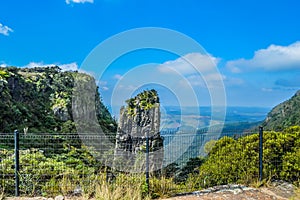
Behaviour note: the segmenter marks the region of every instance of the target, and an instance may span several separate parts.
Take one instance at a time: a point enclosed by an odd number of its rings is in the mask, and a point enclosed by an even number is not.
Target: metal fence
[[[101,145],[100,147],[96,145],[91,148],[83,147],[83,139],[86,143],[94,144],[98,141],[104,140],[103,136],[95,134],[82,135],[74,134],[48,134],[44,133],[34,134],[19,134],[16,130],[15,133],[5,134],[0,134],[0,156],[1,162],[0,167],[1,175],[0,173],[1,188],[9,195],[19,196],[21,194],[41,195],[50,190],[55,190],[58,186],[55,181],[60,180],[65,180],[67,176],[69,181],[74,181],[79,184],[78,179],[85,181],[89,184],[94,174],[104,172],[106,176],[106,181],[111,181],[116,174],[114,174],[114,149],[110,146]],[[225,136],[237,139],[243,136],[254,134],[251,132],[241,132],[236,130],[225,133],[203,132],[188,133],[184,132],[160,132],[163,138],[164,148],[164,156],[161,170],[149,174],[149,165],[149,159],[148,163],[140,165],[146,174],[145,178],[148,187],[148,191],[151,190],[151,178],[160,176],[166,168],[172,166],[178,169],[184,168],[189,161],[194,158],[205,157],[207,153],[204,148],[206,143],[212,140],[217,140]],[[263,178],[263,167],[262,162],[263,156],[262,147],[263,131],[260,127],[260,140],[258,148],[259,160],[257,160],[257,173],[260,180]],[[149,150],[140,156],[149,155]],[[147,157],[140,160],[147,162]],[[115,138],[108,139],[113,143]],[[185,191],[182,187],[180,191]]]

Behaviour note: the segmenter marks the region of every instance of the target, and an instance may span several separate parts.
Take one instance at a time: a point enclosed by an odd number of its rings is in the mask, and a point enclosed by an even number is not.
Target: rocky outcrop
[[[77,133],[74,120],[74,114],[81,113],[80,118],[83,114],[92,115],[96,125],[100,125],[104,133],[111,133],[115,137],[117,126],[115,121],[111,116],[108,110],[102,103],[95,80],[92,76],[82,73],[70,71],[63,71],[57,66],[50,66],[48,67],[25,68],[9,67],[0,67],[0,132],[10,132],[16,129],[22,130],[27,128],[29,133],[36,133],[40,132],[49,133],[57,132],[64,133]],[[78,99],[81,100],[82,104],[76,105]],[[82,110],[87,107],[90,110]],[[82,107],[88,104],[88,106]]]
[[[262,124],[265,130],[270,130],[281,131],[291,126],[300,125],[300,90],[295,93],[295,95],[288,100],[280,104],[275,107],[268,113],[267,117]]]
[[[135,171],[141,171],[145,170],[145,162],[147,142],[147,137],[149,142],[149,155],[150,171],[155,171],[161,169],[163,158],[163,140],[160,134],[160,108],[159,99],[156,90],[151,90],[149,91],[145,91],[139,94],[135,97],[127,101],[128,106],[120,108],[120,116],[119,125],[116,137],[115,160],[114,167],[117,169]]]
[[[201,200],[220,199],[227,200],[231,199],[240,200],[251,200],[255,199],[262,200],[278,200],[299,199],[295,191],[296,187],[291,184],[281,181],[276,181],[271,183],[268,187],[255,188],[237,184],[221,185],[212,187],[198,191],[187,193],[183,193],[175,195],[177,197],[169,198],[168,200],[184,199],[188,200],[203,199]]]

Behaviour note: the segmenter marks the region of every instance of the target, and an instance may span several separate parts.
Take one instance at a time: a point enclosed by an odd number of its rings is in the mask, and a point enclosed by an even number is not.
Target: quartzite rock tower
[[[145,169],[145,157],[147,136],[149,143],[149,161],[150,171],[156,171],[161,169],[163,160],[163,140],[160,134],[160,106],[158,94],[155,90],[147,90],[126,101],[127,105],[120,108],[120,117],[118,129],[116,137],[116,144],[114,156],[114,164],[116,169],[135,171],[140,171]]]

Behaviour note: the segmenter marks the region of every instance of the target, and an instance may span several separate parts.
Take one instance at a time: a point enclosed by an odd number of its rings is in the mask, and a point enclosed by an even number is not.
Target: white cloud
[[[45,64],[42,62],[30,62],[30,63],[22,67],[27,68],[41,67],[54,66],[56,65],[49,65]]]
[[[100,81],[96,81],[96,84],[99,86],[100,90],[104,91],[108,91],[109,89],[108,85],[107,87],[108,83],[107,81],[102,81],[98,80]]]
[[[100,86],[106,86],[107,85],[107,81],[97,81],[97,84]]]
[[[192,85],[193,86],[197,86],[204,87],[206,86],[205,82],[201,76],[199,75],[190,75],[192,76],[188,76],[187,79],[188,83]],[[186,80],[182,80],[180,81],[181,85],[185,85],[186,84]]]
[[[67,5],[68,4],[75,3],[94,3],[94,0],[66,0]]]
[[[233,73],[241,73],[242,72],[240,68],[241,67],[237,67],[236,64],[238,61],[228,61],[226,65],[229,70]]]
[[[101,90],[105,91],[109,90],[109,88],[105,86],[104,86],[100,88]]]
[[[119,80],[120,80],[124,77],[121,76],[123,75],[117,74],[116,75],[115,74],[113,78]]]
[[[262,92],[273,92],[273,89],[271,88],[261,88]]]
[[[58,65],[62,70],[63,71],[77,71],[78,70],[78,66],[77,63],[73,62],[73,63],[66,64]]]
[[[120,90],[124,90],[133,91],[137,89],[138,87],[134,85],[129,84],[131,85],[127,85],[119,84],[118,86],[117,84],[117,89]]]
[[[191,86],[195,86],[199,87],[204,88],[210,87],[211,88],[216,88],[221,86],[220,83],[222,82],[227,86],[240,86],[244,84],[245,83],[243,79],[240,78],[230,77],[220,74],[208,74],[203,77],[202,77],[199,75],[192,75],[187,77],[186,80],[181,80],[180,83],[182,85],[186,85],[187,81]]]
[[[13,32],[13,28],[12,30],[11,28],[0,23],[0,34],[2,34],[6,36],[8,36],[10,32]]]
[[[2,63],[1,65],[0,63],[0,67],[4,67],[2,68],[7,67],[8,67],[8,65],[4,63]]]
[[[226,66],[234,73],[237,73],[251,69],[262,69],[268,71],[276,71],[296,69],[300,69],[300,40],[288,46],[281,46],[272,44],[268,48],[259,50],[255,52],[253,59],[244,59],[244,58],[227,62]]]
[[[207,88],[209,84],[211,88],[212,87],[216,87],[220,85],[219,84],[223,81],[227,79],[225,76],[219,74],[213,73],[209,74],[207,74],[203,77],[200,75],[195,75],[197,74],[191,75],[186,77],[186,80],[184,80],[184,79],[180,81],[180,85],[183,86],[189,86],[186,84],[191,84],[189,85],[194,86],[205,88]]]
[[[62,64],[56,64],[58,63],[50,64],[45,64],[42,62],[30,62],[30,63],[22,67],[26,68],[43,67],[59,66],[60,67],[62,71],[75,71],[79,70],[78,67],[77,63],[73,62],[74,63]]]
[[[225,77],[218,72],[217,65],[219,63],[220,59],[208,54],[194,53],[189,53],[175,60],[165,62],[157,67],[158,70],[164,78],[172,78],[174,74],[175,77],[179,76],[182,79],[177,82],[182,87],[191,88],[189,87],[198,88],[208,88],[210,89],[215,88],[219,88],[223,87],[223,81]]]
[[[199,53],[191,53],[184,55],[184,56],[172,61],[168,61],[158,66],[159,71],[163,72],[164,73],[171,73],[175,71],[183,75],[186,75],[195,73],[199,72],[204,73],[208,71],[212,71],[216,66],[218,63],[220,59],[212,56]]]

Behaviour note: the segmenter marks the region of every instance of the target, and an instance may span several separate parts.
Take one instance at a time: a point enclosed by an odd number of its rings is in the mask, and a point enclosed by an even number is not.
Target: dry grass
[[[289,199],[291,200],[299,200],[300,198],[300,188],[299,186],[296,190],[295,188],[294,194],[292,198]]]
[[[164,198],[169,197],[173,195],[175,191],[179,191],[179,186],[174,183],[173,179],[169,178],[162,177],[158,178],[153,177],[150,179],[151,191],[152,197],[157,198],[157,197]]]
[[[101,200],[116,200],[120,199],[129,200],[136,200],[149,199],[151,198],[146,195],[146,191],[143,191],[145,186],[145,180],[143,175],[136,174],[130,175],[120,174],[120,175],[116,177],[116,179],[114,183],[108,183],[103,175],[100,178],[100,182],[96,186],[95,194],[95,198]]]

